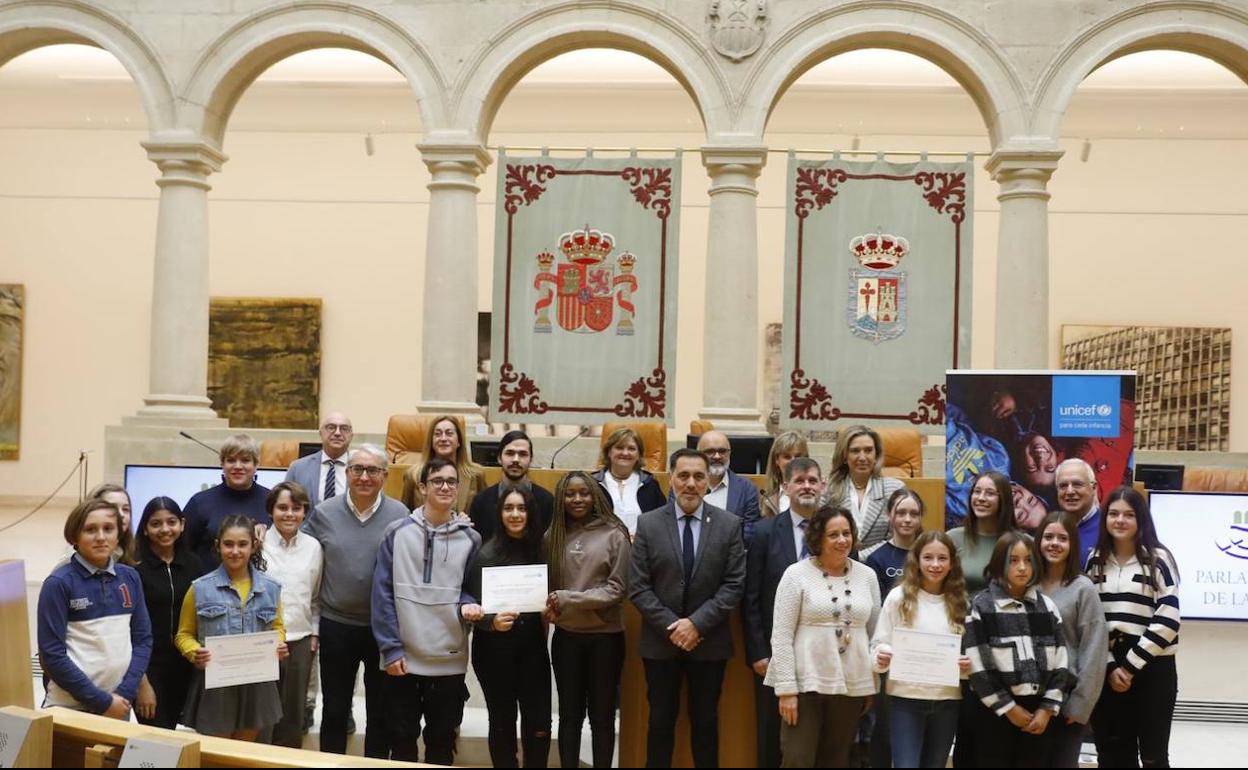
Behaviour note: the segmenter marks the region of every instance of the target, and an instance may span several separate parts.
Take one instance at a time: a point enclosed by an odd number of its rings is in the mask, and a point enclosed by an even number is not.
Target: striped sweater
[[[1012,598],[998,582],[993,581],[988,588],[974,596],[963,640],[965,651],[971,662],[970,684],[986,707],[999,715],[1003,715],[1016,705],[1015,697],[1040,696],[1040,707],[1058,713],[1069,685],[1068,656],[1060,614],[1054,602],[1032,587],[1019,599]]]
[[[1095,550],[1089,558],[1088,575],[1098,589],[1110,636],[1116,633],[1138,638],[1125,656],[1110,661],[1109,667],[1122,666],[1133,674],[1137,673],[1156,657],[1173,655],[1177,652],[1180,623],[1180,609],[1178,591],[1178,572],[1171,554],[1162,548],[1155,552],[1156,569],[1147,569],[1133,556],[1123,564],[1111,555],[1102,561]]]

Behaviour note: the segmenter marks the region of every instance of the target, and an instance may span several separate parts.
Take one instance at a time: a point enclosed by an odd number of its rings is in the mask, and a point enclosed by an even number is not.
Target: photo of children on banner
[[[966,514],[967,491],[977,473],[995,469],[1010,478],[1019,528],[1030,529],[1039,524],[1048,510],[1057,510],[1055,479],[1057,466],[1066,459],[1077,458],[1085,461],[1094,469],[1101,506],[1109,490],[1132,482],[1132,440],[1134,433],[1134,378],[1124,377],[1119,405],[1117,437],[1057,437],[1053,435],[1053,374],[1033,374],[959,373],[947,377],[946,528],[959,526]]]

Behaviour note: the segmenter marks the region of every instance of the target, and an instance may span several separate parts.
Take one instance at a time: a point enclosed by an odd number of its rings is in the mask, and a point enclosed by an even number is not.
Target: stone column
[[[703,146],[701,155],[711,181],[705,283],[703,396],[698,418],[712,422],[718,429],[733,433],[765,433],[758,395],[759,330],[758,313],[758,254],[755,181],[767,159],[766,148],[758,146]]]
[[[473,144],[425,144],[418,147],[431,174],[422,310],[421,395],[416,410],[423,414],[461,414],[469,424],[485,421],[476,402],[476,358],[478,347],[478,282],[477,179],[491,160],[484,146]]]
[[[207,213],[208,174],[219,171],[227,156],[206,143],[194,141],[155,141],[142,143],[150,158],[162,173],[156,183],[160,189],[152,295],[149,391],[136,418],[141,421],[226,424],[213,411],[206,395],[209,333],[209,263]]]
[[[1003,150],[994,151],[985,168],[1001,186],[998,196],[1000,208],[995,337],[995,367],[1005,369],[1041,369],[1050,367],[1049,300],[1048,199],[1047,183],[1063,153],[1059,150]]]

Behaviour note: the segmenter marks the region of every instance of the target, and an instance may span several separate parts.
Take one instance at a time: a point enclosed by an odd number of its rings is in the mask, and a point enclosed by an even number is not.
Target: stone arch
[[[392,65],[406,78],[416,97],[425,131],[442,123],[445,82],[441,72],[422,44],[396,23],[376,12],[347,3],[321,2],[313,4],[274,7],[244,19],[222,34],[208,49],[195,66],[181,99],[185,113],[182,127],[221,147],[231,111],[251,83],[271,65],[295,53],[317,48],[338,47],[365,52]]]
[[[929,6],[903,0],[881,7],[879,2],[858,2],[813,12],[779,33],[757,62],[746,81],[739,133],[761,138],[771,113],[786,89],[811,67],[837,54],[861,48],[886,48],[918,55],[943,68],[967,91],[981,113],[994,147],[1000,146],[1006,139],[1023,133],[1027,111],[1024,88],[1010,63],[993,40],[953,15]]]
[[[1201,55],[1221,64],[1248,82],[1248,13],[1242,10],[1209,2],[1177,0],[1132,9],[1108,18],[1084,31],[1063,48],[1038,82],[1035,101],[1036,107],[1031,134],[1056,138],[1065,112],[1079,85],[1095,69],[1117,58],[1146,50],[1173,49]]]
[[[72,43],[91,45],[106,50],[121,62],[138,89],[151,134],[171,128],[175,125],[175,104],[172,87],[162,62],[151,45],[125,23],[90,3],[77,0],[60,0],[56,2],[29,0],[7,4],[0,8],[0,65],[23,53],[49,45]]]
[[[708,136],[727,130],[730,124],[732,99],[729,86],[710,49],[695,33],[671,17],[637,5],[607,0],[579,0],[548,5],[508,25],[484,43],[468,63],[453,93],[451,107],[458,125],[484,144],[499,106],[515,84],[531,69],[548,59],[574,50],[598,47],[626,50],[648,58],[666,69],[689,93],[701,115]]]

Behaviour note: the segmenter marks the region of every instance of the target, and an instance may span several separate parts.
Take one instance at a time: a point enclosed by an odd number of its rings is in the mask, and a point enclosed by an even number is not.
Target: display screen
[[[1180,612],[1183,619],[1248,620],[1248,494],[1177,492],[1156,491],[1150,495],[1150,507],[1160,541],[1172,551],[1180,573]]]
[[[184,508],[194,494],[222,483],[222,470],[220,466],[186,467],[143,465],[127,465],[125,469],[124,486],[130,496],[133,511],[130,525],[136,530],[144,506],[153,498],[159,496],[170,497]],[[285,479],[286,471],[281,469],[259,469],[256,474],[257,483],[270,489]]]

